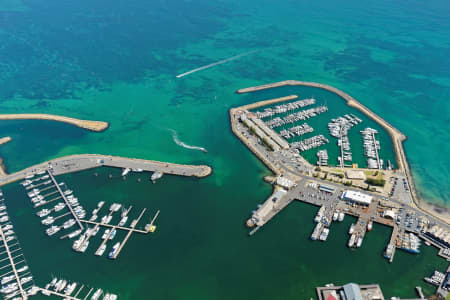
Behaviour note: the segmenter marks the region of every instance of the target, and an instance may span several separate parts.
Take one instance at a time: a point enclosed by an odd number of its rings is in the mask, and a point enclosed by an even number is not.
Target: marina
[[[365,156],[369,157],[368,158],[367,163],[369,169],[382,169],[383,167],[383,160],[380,160],[378,153],[379,148],[380,150],[380,145],[379,141],[376,140],[375,136],[378,132],[377,130],[370,128],[366,128],[365,130],[361,131],[364,141],[364,150]]]
[[[116,259],[133,233],[147,234],[155,231],[156,227],[153,224],[159,214],[159,209],[155,214],[150,223],[146,225],[144,229],[136,228],[147,209],[143,209],[137,218],[131,221],[129,226],[126,225],[132,206],[125,209],[122,204],[114,203],[109,206],[109,212],[101,218],[99,222],[96,221],[101,210],[105,205],[104,201],[98,202],[97,206],[92,212],[89,220],[86,219],[86,211],[74,195],[72,190],[68,190],[64,182],[58,182],[50,170],[45,172],[40,171],[39,175],[28,175],[26,179],[20,183],[26,189],[31,185],[35,186],[31,193],[27,193],[32,202],[38,196],[43,196],[37,200],[38,206],[46,206],[58,199],[62,199],[65,201],[59,203],[52,208],[44,208],[37,212],[37,216],[42,219],[42,224],[49,226],[45,231],[48,236],[52,236],[63,230],[64,232],[58,239],[77,238],[73,243],[72,249],[77,252],[83,253],[87,250],[91,238],[95,236],[101,229],[105,229],[103,240],[94,255],[102,256],[107,248],[107,242],[113,239],[118,230],[127,232],[123,241],[114,245],[108,257],[111,259]],[[121,210],[119,222],[115,225],[109,224],[115,214]],[[56,193],[60,194],[58,197],[47,201],[44,199]],[[62,225],[54,225],[57,220],[66,218]],[[67,211],[56,215],[49,215],[53,212],[58,212],[64,209]],[[55,191],[42,195],[40,193],[51,189]],[[124,170],[121,175],[126,176],[130,170]],[[71,229],[73,225],[78,225],[76,230]],[[48,178],[52,180],[43,182]],[[158,178],[152,178],[153,181]],[[67,232],[70,228],[71,232]]]
[[[338,164],[342,169],[345,165],[346,161],[352,162],[352,154],[349,140],[348,136],[348,132],[353,126],[357,125],[363,121],[352,114],[351,116],[347,114],[342,117],[338,117],[337,119],[332,119],[328,124],[328,128],[330,135],[338,139],[337,143],[340,149],[340,155],[338,158]],[[348,166],[351,167],[351,165]]]
[[[317,135],[310,138],[300,141],[291,143],[291,147],[300,151],[301,152],[305,151],[322,146],[323,145],[329,143],[329,140],[322,135]]]
[[[296,110],[303,107],[315,104],[316,100],[313,98],[309,99],[305,99],[292,102],[275,106],[272,108],[265,108],[264,111],[256,111],[255,113],[257,117],[261,119],[264,118],[271,117],[277,114],[281,114],[285,113],[289,111]],[[295,97],[284,98],[287,100],[292,100],[298,98],[296,95]]]
[[[300,111],[295,113],[289,114],[282,118],[278,117],[272,119],[267,121],[265,121],[265,123],[268,127],[272,129],[290,124],[292,124],[299,121],[303,121],[316,116],[325,112],[329,109],[325,106],[320,106],[318,107],[312,108],[305,110]]]
[[[328,166],[328,154],[327,150],[319,150],[316,155],[317,155],[318,158],[317,163],[318,166]]]
[[[360,290],[364,300],[430,298],[438,287],[423,281],[437,271],[445,274],[448,252],[445,220],[450,220],[449,149],[448,117],[450,88],[450,61],[446,60],[450,30],[448,1],[423,2],[387,1],[269,1],[265,3],[245,1],[188,1],[78,2],[6,0],[1,6],[2,114],[41,113],[108,122],[111,127],[100,133],[52,120],[1,120],[2,137],[9,136],[13,139],[0,147],[0,155],[7,176],[32,166],[24,175],[35,174],[49,167],[41,164],[50,161],[62,191],[70,190],[86,212],[85,220],[109,225],[103,226],[82,222],[82,232],[59,193],[46,197],[44,201],[56,200],[36,208],[20,184],[24,177],[2,186],[12,227],[19,242],[36,283],[41,289],[55,277],[78,285],[70,297],[89,300],[98,289],[118,295],[119,299],[209,299],[222,300],[317,299],[314,288],[335,286],[323,292],[323,300],[343,300],[357,295],[343,292]],[[328,112],[272,129],[289,144],[287,149],[273,140],[279,151],[266,151],[271,147],[239,122],[236,129],[250,137],[242,142],[232,133],[227,110],[263,101],[272,102],[255,108],[255,114],[280,105],[280,113],[258,119],[266,121],[325,104]],[[126,163],[116,167],[102,165],[84,170],[61,158],[86,153],[212,167],[215,171],[205,178],[170,174],[164,166],[154,171]],[[374,197],[376,221],[369,216],[361,246],[348,248],[350,226],[366,213],[367,207],[338,197],[348,190]],[[111,225],[128,228],[144,208],[148,208],[135,229],[142,230],[159,209],[155,234],[132,233],[116,260],[107,259],[114,245],[122,242],[129,231],[117,230],[99,257],[94,255]],[[292,201],[249,237],[245,222],[279,188],[287,191],[275,206]],[[340,149],[337,138],[330,135],[327,125],[331,120],[353,114],[363,121],[347,132],[349,151]],[[418,255],[396,247],[393,263],[382,257],[394,227],[410,248],[409,232],[419,237],[421,243]],[[375,156],[370,170],[360,131],[367,128],[377,129],[378,157],[384,162],[380,170]],[[310,237],[317,223],[313,221],[322,206],[327,208],[333,201],[337,203],[330,222],[313,242]],[[301,152],[289,145],[321,134],[330,142]],[[84,254],[71,250],[74,241],[85,233],[92,234]],[[289,103],[313,98],[316,103],[287,111]],[[205,69],[198,68],[254,51],[250,55]],[[45,296],[40,294],[29,299],[65,299],[56,295]],[[113,203],[123,206],[108,218]],[[404,157],[398,160],[395,148],[404,149]],[[379,285],[382,294],[363,285]],[[151,176],[158,171],[163,175],[153,183]],[[41,192],[35,199],[54,191],[57,187]],[[415,294],[414,287],[422,287],[423,297]],[[384,186],[371,184],[373,180],[386,181]],[[273,84],[284,79],[304,80]],[[292,100],[270,101],[292,95]],[[372,113],[379,123],[362,111]],[[94,214],[101,200],[105,204]],[[125,220],[121,212],[130,209]],[[53,224],[41,225],[46,218]],[[319,159],[316,153],[327,150]],[[283,179],[292,181],[290,188]]]
[[[31,274],[19,243],[13,230],[13,226],[7,214],[2,192],[0,190],[0,197],[2,198],[0,201],[1,211],[5,214],[0,221],[0,272],[3,275],[0,275],[2,287],[0,291],[4,298],[5,299],[17,299],[16,297],[23,299],[28,299],[28,297],[36,293],[34,286],[33,276]]]
[[[379,156],[380,143],[375,136],[378,131],[369,127],[361,131],[363,137],[364,153],[368,160],[368,169],[359,169],[355,164],[347,165],[345,161],[352,162],[352,154],[348,133],[353,127],[358,125],[363,121],[354,114],[347,114],[332,120],[327,126],[331,136],[338,139],[339,152],[338,165],[343,171],[328,169],[328,153],[319,148],[316,168],[300,157],[300,153],[330,142],[325,136],[319,135],[286,144],[278,139],[289,138],[286,128],[279,132],[264,130],[255,120],[254,112],[248,112],[248,105],[229,110],[233,133],[274,173],[274,180],[269,181],[273,184],[273,193],[266,201],[260,204],[252,213],[246,224],[250,229],[249,235],[253,235],[285,208],[295,200],[318,206],[319,209],[314,219],[316,223],[310,236],[311,240],[325,242],[332,233],[332,222],[339,221],[341,213],[356,217],[357,221],[349,227],[347,245],[351,249],[357,249],[363,246],[365,235],[372,230],[374,223],[386,225],[393,228],[390,240],[383,254],[392,264],[396,248],[415,255],[419,254],[420,238],[426,232],[433,232],[440,237],[433,245],[438,248],[440,257],[450,252],[449,247],[450,236],[448,224],[422,211],[407,200],[411,193],[407,177],[409,172],[402,169],[392,171],[389,162],[387,171],[383,169],[383,161]],[[386,184],[383,178],[387,178],[393,186],[400,179],[405,184],[405,192],[392,199],[388,189],[372,188],[366,184],[353,185],[356,180]],[[265,122],[266,127],[275,127],[284,125],[284,120],[278,117]],[[258,102],[253,104],[252,109],[259,108]],[[349,102],[354,106],[353,98],[348,98]],[[245,124],[250,118],[254,123]],[[393,140],[397,139],[400,135],[394,135]],[[320,170],[320,166],[325,167],[325,171]],[[437,225],[440,229],[430,229]],[[361,112],[367,112],[363,106]],[[379,171],[366,171],[371,169],[376,169]],[[264,143],[257,142],[260,138]],[[334,177],[328,176],[333,172]],[[383,173],[390,174],[390,178]],[[254,130],[258,126],[260,130]]]
[[[305,151],[304,158],[313,163],[309,150],[318,148],[318,151],[326,151],[332,158],[336,157],[336,163],[327,162],[325,166],[345,168],[356,168],[364,166],[369,169],[379,169],[377,164],[375,150],[372,158],[366,156],[372,152],[361,153],[360,148],[356,152],[352,149],[356,147],[366,148],[371,142],[373,137],[368,140],[363,135],[363,139],[359,138],[355,141],[358,131],[354,130],[354,134],[350,134],[352,128],[360,126],[363,121],[356,113],[349,112],[327,121],[329,125],[324,128],[322,123],[326,116],[317,116],[329,110],[329,105],[321,99],[316,100],[308,99],[293,101],[288,96],[274,99],[276,104],[263,105],[273,100],[265,100],[249,105],[245,105],[241,107],[246,113],[241,115],[244,126],[251,128],[251,134],[255,135],[272,150],[291,149],[298,153]],[[301,110],[303,106],[296,104],[310,100],[307,104],[314,107],[305,110]],[[380,143],[378,139],[376,152],[379,157]],[[392,164],[388,160],[387,169],[392,170]],[[280,104],[279,99],[286,98],[285,104]],[[316,116],[307,123],[301,121]],[[379,159],[380,166],[383,170],[383,160]],[[336,139],[336,144],[332,143],[328,145],[332,139]],[[334,149],[338,149],[337,154]],[[387,152],[383,149],[383,154]]]

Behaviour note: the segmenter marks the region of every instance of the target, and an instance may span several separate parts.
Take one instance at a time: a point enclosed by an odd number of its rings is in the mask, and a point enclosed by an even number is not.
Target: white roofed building
[[[279,176],[276,180],[276,184],[288,190],[294,185],[294,182],[288,178]]]
[[[342,198],[343,200],[348,201],[361,205],[369,206],[371,202],[373,197],[369,195],[354,191],[350,190],[348,190],[343,193]]]

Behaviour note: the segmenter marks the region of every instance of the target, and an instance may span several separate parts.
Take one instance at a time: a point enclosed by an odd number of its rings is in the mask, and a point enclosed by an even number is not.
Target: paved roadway
[[[184,176],[204,177],[211,174],[212,170],[209,166],[203,165],[185,165],[138,159],[92,154],[83,154],[81,155],[75,155],[58,158],[53,160],[36,165],[15,173],[0,177],[0,186],[19,180],[30,174],[34,174],[47,169],[52,169],[54,175],[58,175],[63,174],[80,171],[97,167],[103,166],[125,168],[140,169],[152,172],[158,171],[163,173]]]

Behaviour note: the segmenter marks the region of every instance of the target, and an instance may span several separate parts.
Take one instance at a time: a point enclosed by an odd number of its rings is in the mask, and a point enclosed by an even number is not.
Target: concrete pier
[[[82,154],[80,155],[74,155],[58,158],[26,168],[26,169],[4,176],[0,176],[0,186],[8,184],[15,181],[23,179],[28,175],[37,173],[41,171],[51,169],[54,176],[64,174],[76,172],[103,166],[111,167],[124,168],[139,169],[150,172],[161,172],[165,174],[169,174],[183,176],[190,176],[200,178],[208,176],[212,173],[212,168],[206,165],[185,165],[149,160],[94,154]]]
[[[429,215],[450,226],[450,214],[446,211],[439,211],[434,209],[428,204],[421,201],[417,194],[413,179],[402,143],[406,140],[406,136],[397,129],[391,124],[372,111],[348,94],[338,89],[328,85],[314,82],[299,81],[293,80],[287,80],[279,82],[237,90],[237,93],[247,93],[285,86],[308,86],[323,89],[336,94],[346,101],[347,105],[357,109],[367,116],[372,119],[385,129],[389,134],[391,138],[395,152],[398,169],[397,174],[405,177],[409,192],[416,210],[420,210],[422,214]],[[271,160],[263,153],[258,153],[255,146],[245,137],[240,132],[233,123],[239,124],[236,116],[241,114],[243,110],[249,107],[253,108],[266,105],[266,103],[260,102],[243,106],[229,110],[232,123],[232,127],[233,133],[241,139],[249,148],[253,152],[276,174],[281,174],[283,170],[288,170],[289,168]]]
[[[262,227],[284,208],[290,204],[290,203],[296,199],[292,195],[288,195],[286,191],[280,188],[275,188],[273,194],[262,204],[260,206],[253,214],[251,218],[247,221],[247,226],[252,227],[256,225],[258,227]]]

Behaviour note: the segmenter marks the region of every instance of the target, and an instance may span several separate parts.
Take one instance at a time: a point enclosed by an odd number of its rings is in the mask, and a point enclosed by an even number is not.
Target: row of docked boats
[[[319,150],[316,155],[318,159],[317,164],[319,166],[328,166],[328,157],[329,159],[328,153],[326,149],[322,150]]]
[[[35,182],[49,179],[49,175],[47,175],[45,170],[44,170],[37,172],[36,174],[32,173],[31,173],[25,176],[25,180],[20,183],[20,184],[28,190],[29,189],[36,187],[40,185],[40,183],[35,183]]]
[[[50,226],[44,231],[48,236],[52,236],[61,231],[69,229],[76,224],[76,218],[81,219],[85,218],[86,212],[83,207],[79,204],[78,199],[73,195],[73,191],[69,189],[62,191],[63,195],[57,196],[47,201],[45,200],[48,195],[41,195],[42,192],[53,188],[57,188],[52,182],[51,180],[47,180],[49,175],[38,173],[35,178],[30,178],[31,175],[21,183],[25,188],[32,191],[27,193],[35,207],[47,205],[61,198],[65,198],[65,201],[58,202],[52,207],[47,207],[40,210],[35,214],[42,219],[41,222],[43,225]],[[55,221],[72,213],[75,214],[72,218],[66,219],[63,224],[58,226],[54,224]],[[80,234],[80,230],[76,230],[64,236],[66,237],[73,238]],[[56,216],[50,214],[60,212],[65,209],[69,211]],[[58,190],[48,193],[52,195],[55,194],[59,191]],[[64,182],[58,183],[60,187],[64,186]]]
[[[297,149],[301,152],[306,151],[310,149],[316,148],[328,143],[329,143],[329,141],[324,135],[320,134],[307,139],[291,143],[291,148],[293,148]]]
[[[340,210],[336,210],[333,214],[332,219],[335,223],[337,221],[342,222],[344,220],[345,214],[344,212]]]
[[[270,117],[276,114],[286,113],[286,112],[294,110],[305,107],[306,106],[312,105],[316,103],[316,101],[313,97],[309,99],[304,99],[279,105],[272,107],[266,108],[262,111],[257,111],[253,113],[257,116],[257,117],[261,119],[263,118]]]
[[[348,134],[348,130],[350,130],[354,126],[362,122],[363,121],[352,114],[350,115],[347,114],[342,117],[339,117],[335,119],[331,119],[331,120],[328,124],[328,128],[331,136],[338,138],[342,136],[347,136]]]
[[[337,221],[342,222],[344,219],[345,215],[343,211],[339,210],[335,210],[330,220],[325,214],[326,210],[325,206],[321,206],[313,221],[317,223],[311,235],[311,239],[314,240],[326,241],[329,234],[329,228],[332,219],[332,221],[336,222]]]
[[[99,224],[92,228],[87,228],[85,232],[76,240],[74,241],[72,249],[78,252],[85,252],[89,244],[89,240],[91,236],[95,236],[100,230],[100,225],[105,225],[109,224],[112,219],[114,213],[115,213],[122,209],[120,222],[118,224],[119,227],[122,227],[126,225],[128,218],[128,213],[130,209],[124,209],[121,204],[117,203],[113,203],[109,208],[109,213],[103,216],[100,220],[100,224]],[[107,241],[113,240],[117,232],[117,228],[106,228],[101,237],[103,241],[100,246],[95,253],[96,256],[102,256],[105,252],[107,248]],[[91,215],[90,221],[94,222],[98,218],[98,214],[100,210],[104,205],[104,201],[100,201],[97,206],[92,212],[92,217]],[[114,258],[120,246],[120,242],[114,244],[109,252],[108,257],[110,258]]]
[[[420,248],[419,250],[421,243],[420,238],[415,235],[416,234],[404,232],[401,236],[400,240],[398,241],[399,243],[398,248],[411,253],[416,254],[420,253]]]
[[[109,213],[99,217],[100,211],[106,202],[102,201],[98,202],[97,207],[93,210],[89,221],[84,221],[86,216],[86,212],[78,202],[78,199],[73,196],[72,191],[68,190],[64,192],[66,203],[57,203],[53,208],[45,207],[36,214],[42,218],[42,223],[49,226],[46,231],[47,235],[52,236],[64,229],[68,229],[75,225],[80,220],[85,223],[93,222],[96,226],[77,229],[71,233],[60,236],[61,239],[68,238],[74,239],[72,246],[73,251],[84,253],[87,249],[89,245],[89,241],[91,237],[97,235],[102,227],[111,227],[105,229],[102,235],[103,241],[95,253],[97,256],[101,256],[107,251],[107,241],[114,239],[118,230],[126,225],[128,221],[128,213],[131,207],[127,210],[123,208],[121,204],[113,203],[109,208]],[[40,177],[33,179],[26,179],[32,181],[34,186],[29,196],[34,197],[39,196],[42,190],[47,188],[45,179]],[[108,258],[116,258],[117,254],[120,249],[121,243],[118,242],[113,245],[108,254]],[[117,225],[113,226],[109,225],[113,217],[113,214],[120,211],[122,209],[120,221]],[[73,218],[66,219],[63,224],[58,226],[54,224],[58,219],[70,214],[72,213]],[[57,216],[51,214],[59,211],[65,208],[69,208],[70,212]],[[152,175],[152,179],[160,178],[163,174],[156,172]],[[133,220],[130,226],[134,228],[135,225]],[[30,182],[23,182],[26,186]],[[61,196],[51,201],[58,200]],[[45,202],[47,205],[50,201]],[[41,200],[45,201],[45,197]]]
[[[317,223],[311,235],[311,240],[316,241],[314,240],[326,241],[329,234],[329,228],[325,226],[325,224],[321,222]]]
[[[323,105],[320,106],[304,110],[290,114],[289,114],[283,118],[277,117],[264,122],[270,128],[274,129],[285,125],[292,124],[299,121],[303,121],[316,116],[325,112],[328,111],[328,107]]]
[[[296,136],[301,136],[307,133],[310,133],[314,131],[313,127],[306,123],[303,123],[305,124],[290,127],[290,128],[285,129],[281,130],[279,134],[283,137],[287,139],[292,138]]]
[[[143,172],[143,169],[124,168],[122,171],[121,176],[124,177],[131,171],[134,172]],[[162,177],[163,175],[163,173],[159,171],[156,171],[151,175],[150,180],[154,182],[156,180]]]
[[[328,127],[330,135],[338,139],[337,144],[341,149],[341,155],[337,156],[338,162],[338,166],[344,166],[346,161],[352,161],[352,155],[349,138],[348,137],[348,131],[356,125],[362,122],[362,120],[353,115],[346,114],[342,117],[340,117],[333,119],[328,123]]]
[[[349,233],[350,237],[347,245],[349,248],[356,247],[358,248],[361,247],[363,239],[363,233],[355,232],[355,227],[357,226],[353,223],[352,223],[348,233]]]
[[[375,129],[367,128],[361,131],[360,131],[363,137],[364,154],[367,158],[367,167],[370,169],[382,169],[384,163],[381,158],[378,163],[377,159],[379,159],[377,156],[378,151],[380,148],[380,142],[375,139],[375,135],[379,132]]]
[[[446,277],[447,276],[443,273],[435,270],[432,275],[431,277],[426,277],[425,276],[424,281],[434,286],[439,287],[444,281]]]
[[[78,282],[70,282],[64,279],[59,279],[55,277],[52,281],[45,286],[45,289],[41,289],[42,294],[49,296],[53,294],[53,292],[59,295],[63,295],[69,297],[73,294],[78,285]],[[115,294],[110,293],[106,293],[101,289],[96,289],[89,299],[90,294],[86,295],[83,299],[98,300],[117,300],[118,296]],[[80,292],[84,286],[83,284],[76,294]]]
[[[329,230],[328,226],[329,226],[331,222],[326,218],[325,213],[326,209],[325,206],[321,206],[314,219],[314,223],[315,221],[317,223],[311,235],[311,239],[314,240],[326,241],[327,238],[329,234]]]
[[[3,248],[2,254],[6,254],[4,258],[2,256],[1,261],[8,261],[8,263],[1,267],[3,273],[0,277],[0,281],[1,285],[0,290],[0,298],[17,300],[22,298],[24,296],[35,294],[35,289],[31,290],[33,286],[33,277],[29,271],[29,269],[24,259],[19,262],[14,262],[14,258],[22,255],[18,253],[21,249],[15,234],[13,225],[10,222],[7,211],[6,205],[4,203],[3,194],[0,190],[0,213],[2,217],[0,219],[0,230],[2,233],[0,237],[0,247]],[[12,259],[8,254],[14,253],[14,257]]]

